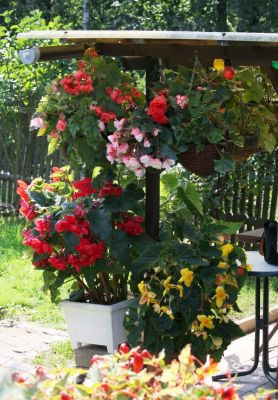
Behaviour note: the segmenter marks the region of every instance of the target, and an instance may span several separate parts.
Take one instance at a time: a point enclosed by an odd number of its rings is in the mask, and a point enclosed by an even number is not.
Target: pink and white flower
[[[152,146],[151,145],[150,141],[146,138],[144,140],[143,146],[144,144],[144,147],[148,148],[148,147]]]
[[[65,131],[65,130],[67,127],[67,121],[63,119],[59,119],[56,125],[56,129],[61,132]]]
[[[176,95],[176,103],[181,109],[185,109],[188,106],[189,102],[189,97],[186,95]]]
[[[150,161],[150,166],[155,169],[159,169],[158,170],[162,169],[162,163],[160,159],[156,158],[152,158]]]
[[[37,129],[42,129],[46,127],[46,123],[45,122],[42,118],[38,117],[37,117],[33,119],[32,119],[30,123],[30,128]]]
[[[100,132],[103,132],[105,129],[105,125],[103,121],[99,120],[98,124]]]
[[[147,155],[144,155],[140,157],[140,161],[143,165],[146,168],[150,166],[150,163],[153,158],[151,156]]]
[[[114,127],[118,130],[116,131],[121,131],[126,120],[127,119],[123,118],[120,120],[115,120],[114,123]]]
[[[158,136],[158,135],[160,131],[158,128],[154,128],[153,130],[153,134],[154,136]]]
[[[131,135],[133,135],[138,142],[141,142],[144,137],[144,132],[140,131],[140,129],[136,127],[134,128],[132,128],[131,131]]]
[[[171,159],[166,159],[163,161],[162,168],[165,168],[163,169],[168,170],[173,166],[175,165],[175,160]]]

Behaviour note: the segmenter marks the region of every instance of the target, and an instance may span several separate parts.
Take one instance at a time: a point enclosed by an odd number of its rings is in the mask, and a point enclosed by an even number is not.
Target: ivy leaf
[[[214,163],[214,170],[219,173],[222,174],[224,174],[235,169],[235,163],[231,156],[230,156],[226,154],[219,160],[215,160]]]
[[[111,238],[112,230],[112,228],[111,213],[104,209],[92,209],[88,214],[88,218],[90,225],[91,229],[100,239],[106,241],[104,242],[109,242]]]

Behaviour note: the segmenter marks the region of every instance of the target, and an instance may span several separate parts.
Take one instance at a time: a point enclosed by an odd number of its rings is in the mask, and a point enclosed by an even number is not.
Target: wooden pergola
[[[278,61],[278,34],[270,33],[205,32],[173,31],[88,31],[34,31],[18,34],[18,39],[41,39],[45,40],[58,39],[67,43],[57,46],[43,46],[20,51],[19,55],[22,62],[28,64],[36,62],[83,57],[85,48],[94,47],[98,54],[107,56],[120,57],[124,68],[128,70],[146,70],[146,86],[147,98],[149,94],[149,90],[152,85],[159,77],[159,66],[175,69],[180,65],[192,67],[197,55],[203,66],[212,66],[214,58],[221,58],[227,60],[234,66],[261,66],[266,71],[277,93],[278,93],[278,70],[272,67],[272,61]],[[159,211],[160,203],[159,174],[146,170],[146,232],[155,239],[159,241]]]

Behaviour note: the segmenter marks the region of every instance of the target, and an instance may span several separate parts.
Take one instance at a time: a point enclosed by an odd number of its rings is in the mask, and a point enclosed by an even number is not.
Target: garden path
[[[49,350],[52,342],[68,340],[68,336],[67,332],[41,327],[31,323],[8,320],[0,320],[0,375],[7,372],[7,370],[13,371],[15,370],[25,372],[34,372],[34,366],[32,366],[32,360],[37,353]]]

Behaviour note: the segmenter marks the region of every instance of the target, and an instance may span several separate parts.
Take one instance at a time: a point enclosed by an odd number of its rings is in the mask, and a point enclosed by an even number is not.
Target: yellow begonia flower
[[[163,285],[165,289],[163,293],[163,296],[171,290],[169,289],[175,288],[175,285],[170,283],[170,282],[172,278],[172,276],[170,276],[165,280],[163,281]]]
[[[232,244],[227,244],[222,246],[221,245],[222,256],[224,257],[228,257],[228,256],[232,251],[234,247]]]
[[[176,285],[176,288],[179,292],[179,297],[182,298],[183,294],[183,289],[182,285]]]
[[[220,286],[215,289],[216,294],[215,296],[216,300],[216,304],[218,308],[220,308],[222,307],[224,302],[227,297],[228,299],[228,294],[226,293],[224,288],[222,286]]]
[[[251,271],[253,267],[252,265],[248,264],[243,264],[245,265],[241,265],[240,267],[246,269],[247,271]]]
[[[216,350],[217,349],[220,349],[222,345],[223,341],[224,340],[220,337],[212,336],[211,338],[214,346]]]
[[[153,308],[156,313],[160,313],[161,311],[161,309],[159,303],[155,302],[154,304],[153,302]]]
[[[214,59],[213,66],[215,69],[219,71],[224,69],[225,65],[224,60],[222,59]]]
[[[139,302],[139,304],[143,304],[147,303],[148,305],[155,302],[155,300],[156,294],[150,291],[148,291],[148,288],[144,281],[142,281],[138,284],[138,288],[141,294],[141,298]]]
[[[181,275],[181,277],[178,282],[182,282],[186,285],[184,286],[190,287],[192,283],[193,279],[193,271],[191,271],[187,268],[183,268],[185,269],[181,269],[180,273]]]
[[[228,268],[228,264],[225,262],[219,262],[218,267],[224,269]]]
[[[212,316],[202,315],[197,315],[197,319],[199,320],[200,324],[200,329],[208,328],[209,329],[213,329],[214,327],[213,320],[212,322],[213,318]]]
[[[172,310],[171,310],[166,306],[162,306],[161,308],[161,312],[166,314],[172,319],[174,319],[174,316]]]

